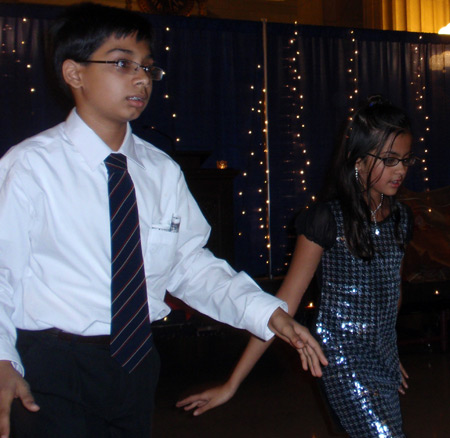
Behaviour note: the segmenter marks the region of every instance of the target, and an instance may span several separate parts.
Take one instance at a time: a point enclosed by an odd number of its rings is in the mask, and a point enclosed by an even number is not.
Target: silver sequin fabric
[[[337,235],[335,244],[323,253],[320,303],[314,329],[329,362],[325,368],[322,380],[326,396],[332,409],[337,415],[343,427],[352,438],[404,438],[398,391],[401,380],[395,327],[400,289],[400,267],[403,255],[394,238],[394,222],[391,217],[378,224],[380,234],[375,236],[375,228],[372,224],[372,235],[377,253],[369,263],[352,255],[346,246],[342,212],[337,202],[331,202],[330,206],[336,222]],[[404,206],[400,205],[402,230],[405,236],[408,228],[408,215]]]

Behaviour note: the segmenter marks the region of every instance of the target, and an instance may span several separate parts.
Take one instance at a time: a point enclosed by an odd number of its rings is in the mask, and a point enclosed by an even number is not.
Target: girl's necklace
[[[372,221],[375,225],[375,235],[380,235],[380,230],[377,223],[376,219],[376,215],[377,213],[380,209],[382,207],[384,196],[385,195],[381,194],[381,199],[379,204],[378,205],[375,210],[370,210]]]

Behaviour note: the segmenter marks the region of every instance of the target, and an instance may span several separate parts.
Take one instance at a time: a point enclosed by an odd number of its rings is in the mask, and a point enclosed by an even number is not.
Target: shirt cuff
[[[14,369],[15,369],[23,378],[25,374],[24,369],[21,363],[16,363],[18,362],[11,361],[11,363]]]
[[[260,322],[256,321],[255,325],[257,328],[259,333],[259,337],[265,341],[270,340],[275,334],[270,330],[269,325],[269,321],[274,312],[279,308],[280,308],[286,312],[288,311],[288,305],[283,301],[277,298],[272,296],[273,301],[268,305],[263,314],[265,315],[264,318],[260,318]]]
[[[13,348],[8,345],[1,345],[0,343],[0,360],[5,361],[10,361],[14,369],[23,377],[24,377],[25,373],[25,371],[19,356],[18,352]]]

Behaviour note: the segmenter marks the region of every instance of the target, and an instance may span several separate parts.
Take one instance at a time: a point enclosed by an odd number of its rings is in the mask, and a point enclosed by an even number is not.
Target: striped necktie
[[[149,315],[144,268],[141,245],[138,212],[134,185],[127,169],[127,158],[121,154],[111,154],[105,160],[109,178],[108,182],[111,228],[111,297],[112,301],[111,312],[111,354],[120,364],[126,370],[131,373],[151,350],[153,343]]]

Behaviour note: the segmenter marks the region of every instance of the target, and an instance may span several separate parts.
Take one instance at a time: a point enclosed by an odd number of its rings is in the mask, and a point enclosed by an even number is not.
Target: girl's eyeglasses
[[[385,166],[390,167],[394,167],[398,165],[401,161],[404,166],[409,167],[414,165],[418,159],[416,156],[411,156],[401,159],[394,157],[382,157],[378,156],[368,153],[367,155],[371,156],[382,161]]]

